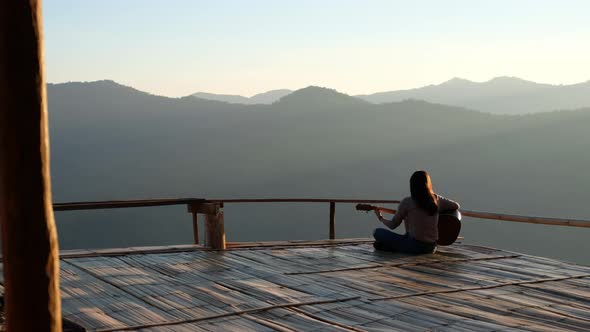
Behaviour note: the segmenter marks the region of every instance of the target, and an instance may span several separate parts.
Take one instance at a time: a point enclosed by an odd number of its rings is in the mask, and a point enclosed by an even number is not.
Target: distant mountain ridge
[[[202,105],[212,105],[216,103],[232,104],[232,107],[279,104],[284,107],[297,101],[314,108],[326,108],[328,103],[334,106],[339,104],[346,105],[383,104],[408,100],[421,100],[429,103],[446,105],[495,114],[524,114],[576,109],[590,107],[590,81],[568,85],[559,85],[543,84],[512,77],[497,77],[485,82],[476,82],[459,78],[454,78],[443,83],[414,89],[383,92],[372,94],[351,96],[332,89],[313,86],[293,91],[286,89],[273,90],[255,95],[249,98],[237,95],[198,93],[182,98],[187,102],[201,100]],[[112,91],[117,94],[132,95],[144,94],[153,98],[157,96],[108,80],[89,82],[72,82],[57,84],[48,84],[49,88],[59,86],[68,90],[91,86]]]
[[[245,97],[240,95],[220,94],[207,93],[203,92],[198,92],[191,95],[198,98],[219,101],[230,103],[243,104],[271,104],[277,101],[283,97],[293,92],[292,90],[284,89],[278,89],[257,94],[251,97]]]
[[[435,103],[457,106],[497,114],[524,114],[586,107],[590,106],[590,81],[568,85],[559,85],[543,84],[512,77],[503,76],[494,78],[485,82],[475,82],[460,78],[455,78],[437,85],[430,85],[419,88],[375,93],[366,95],[357,95],[358,98],[377,104],[401,101],[407,99],[417,99]]]
[[[557,85],[538,83],[516,77],[500,76],[484,82],[476,82],[461,78],[454,78],[439,84],[435,84],[413,89],[389,91],[363,95],[351,96],[375,104],[379,104],[404,101],[409,99],[422,100],[432,103],[456,106],[496,114],[524,114],[590,107],[590,81],[568,85]],[[281,89],[266,92],[250,97],[199,92],[192,95],[193,97],[230,103],[247,105],[258,104],[271,104],[277,102],[282,98],[294,93],[294,90]]]
[[[537,83],[514,77],[502,76],[483,82],[476,82],[460,78],[454,78],[440,84],[424,86],[420,88],[382,92],[372,94],[351,96],[343,94],[349,102],[356,103],[353,99],[360,100],[375,104],[380,104],[410,100],[421,100],[431,103],[460,107],[495,114],[524,114],[583,108],[590,107],[590,81],[568,85],[557,85]],[[200,92],[187,96],[214,102],[221,102],[239,105],[268,105],[279,102],[282,98],[314,86],[294,91],[286,89],[272,90],[249,97],[234,95],[215,94]],[[85,84],[121,86],[126,88],[118,92],[126,91],[130,94],[148,94],[133,88],[122,85],[110,80],[91,82],[76,82],[60,83],[72,88],[80,84]],[[315,99],[311,94],[304,98]],[[329,98],[326,93],[322,98]],[[52,87],[57,84],[47,84]]]

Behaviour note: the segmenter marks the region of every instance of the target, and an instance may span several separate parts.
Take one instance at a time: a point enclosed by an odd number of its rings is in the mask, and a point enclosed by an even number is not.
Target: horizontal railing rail
[[[78,202],[54,203],[53,206],[54,211],[64,211],[83,210],[106,209],[126,208],[145,207],[175,205],[182,205],[206,201],[205,199],[197,198],[180,198],[176,199],[155,199],[133,200],[98,201]]]
[[[211,202],[230,203],[300,203],[332,203],[330,202],[339,203],[369,203],[392,204],[397,204],[401,202],[398,200],[384,200],[362,199],[328,199],[306,198],[257,198],[253,199],[207,199]]]
[[[468,210],[461,210],[462,215],[482,219],[489,219],[494,220],[515,222],[537,224],[552,225],[576,227],[581,227],[590,228],[590,220],[556,218],[533,216],[529,216],[506,214],[501,214],[489,212],[484,212]]]
[[[178,205],[188,205],[188,211],[193,215],[193,227],[194,243],[199,245],[199,235],[197,214],[204,214],[206,230],[205,239],[205,245],[218,249],[225,249],[225,234],[221,209],[225,204],[248,203],[329,203],[329,239],[335,239],[335,212],[337,203],[346,204],[364,203],[383,204],[398,204],[400,200],[352,199],[315,198],[257,198],[223,199],[187,198],[177,198],[175,199],[155,199],[133,200],[53,203],[54,211],[67,211],[147,207]],[[590,220],[557,218],[504,214],[461,209],[461,213],[465,216],[476,218],[525,223],[577,227],[590,228]]]

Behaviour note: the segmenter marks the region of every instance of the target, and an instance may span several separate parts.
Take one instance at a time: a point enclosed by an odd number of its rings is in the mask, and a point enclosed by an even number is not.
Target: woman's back
[[[438,212],[431,215],[426,211],[418,206],[416,202],[411,197],[407,197],[401,201],[397,212],[392,221],[394,224],[398,224],[403,220],[406,231],[410,236],[419,241],[430,243],[435,243],[438,239]],[[436,194],[439,211],[451,210],[455,210],[459,208],[459,204],[453,201]]]
[[[384,219],[380,210],[375,210],[378,219],[391,229],[395,229],[404,221],[405,224],[406,234],[402,235],[385,229],[379,228],[374,231],[373,235],[375,239],[374,245],[376,249],[382,250],[395,251],[417,254],[433,253],[436,249],[438,238],[438,230],[439,212],[443,212],[447,210],[458,210],[459,204],[434,193],[431,180],[429,175],[426,171],[420,170],[413,173],[410,179],[410,190],[411,196],[402,200],[392,220]]]

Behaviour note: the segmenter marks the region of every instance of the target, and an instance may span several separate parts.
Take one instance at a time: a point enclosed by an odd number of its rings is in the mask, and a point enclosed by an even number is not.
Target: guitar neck
[[[395,214],[396,212],[396,210],[367,204],[357,204],[356,209],[360,211],[367,211],[365,212],[372,211],[379,211],[391,214]]]
[[[395,214],[396,212],[396,210],[383,207],[373,206],[372,206],[375,211],[386,212],[384,213]]]

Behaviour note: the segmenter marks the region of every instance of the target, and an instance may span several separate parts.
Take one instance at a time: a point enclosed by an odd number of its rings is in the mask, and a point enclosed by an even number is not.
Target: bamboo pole
[[[0,215],[4,271],[6,331],[61,331],[61,314],[59,286],[59,266],[57,234],[53,216],[49,164],[49,143],[46,101],[46,91],[43,66],[43,46],[41,8],[40,0],[23,1],[0,1],[0,150],[2,154],[0,158]]]
[[[529,280],[521,280],[506,282],[501,282],[489,285],[468,287],[456,288],[439,290],[419,292],[399,295],[372,298],[366,299],[369,301],[378,301],[399,299],[413,297],[417,297],[438,294],[443,294],[463,292],[484,290],[510,286],[517,286],[541,283],[559,281],[577,279],[586,278],[590,277],[590,274],[580,274],[582,275],[577,275],[561,277],[544,278]]]
[[[495,220],[517,222],[535,224],[554,225],[576,227],[590,228],[590,220],[573,219],[551,218],[543,217],[527,216],[504,214],[466,210],[461,210],[461,213],[466,216],[483,219],[490,219]]]
[[[172,326],[211,320],[228,317],[237,316],[269,311],[269,310],[287,308],[293,308],[303,306],[308,306],[325,304],[346,302],[361,299],[360,295],[341,298],[322,300],[318,300],[303,302],[292,302],[277,304],[272,304],[267,306],[224,313],[207,316],[203,316],[194,318],[182,319],[138,325],[133,325],[115,328],[110,328],[96,329],[95,332],[106,332],[125,331],[145,329],[155,327]]]
[[[525,223],[564,226],[575,227],[590,228],[590,220],[574,219],[552,218],[544,217],[528,216],[505,214],[467,210],[460,209],[460,211],[463,216],[484,219],[505,221]],[[396,213],[397,210],[379,207],[380,211],[392,214]]]

